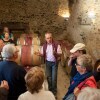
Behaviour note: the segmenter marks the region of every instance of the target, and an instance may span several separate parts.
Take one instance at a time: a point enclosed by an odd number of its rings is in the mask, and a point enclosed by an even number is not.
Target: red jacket
[[[98,88],[97,87],[97,86],[96,82],[94,78],[94,76],[92,76],[86,79],[77,86],[80,90],[86,87]]]

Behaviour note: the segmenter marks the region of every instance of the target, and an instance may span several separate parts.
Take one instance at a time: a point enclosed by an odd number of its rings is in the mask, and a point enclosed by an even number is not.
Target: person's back
[[[21,95],[20,96],[18,99],[19,100],[55,100],[55,98],[53,94],[49,91],[46,91],[42,90],[37,93],[32,94],[28,91],[26,92]]]
[[[3,61],[1,62],[0,63],[0,81],[5,80],[7,80],[9,85],[9,91],[8,100],[17,100],[18,96],[22,93],[26,91],[25,83],[24,78],[24,77],[26,73],[26,72],[22,67],[18,66],[15,62],[11,61]]]
[[[4,61],[1,61],[0,64],[0,83],[2,80],[6,80],[7,81],[9,85],[9,89],[8,100],[17,100],[18,96],[26,90],[24,77],[26,73],[25,69],[17,64],[15,61],[16,60],[18,56],[18,52],[17,48],[13,45],[12,44],[8,44],[4,46],[1,53]]]
[[[25,76],[25,80],[27,89],[28,91],[24,93],[19,96],[18,100],[55,100],[55,98],[53,94],[51,92],[43,90],[44,75],[44,72],[42,68],[38,67],[34,67],[30,69]]]

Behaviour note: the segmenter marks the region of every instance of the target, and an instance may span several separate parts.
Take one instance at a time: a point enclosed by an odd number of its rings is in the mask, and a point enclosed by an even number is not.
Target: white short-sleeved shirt
[[[53,48],[52,44],[48,44],[47,46],[46,53],[46,60],[49,61],[55,62],[56,60],[54,55],[53,54]],[[57,53],[60,54],[62,54],[62,51],[60,45],[58,45],[57,49]],[[43,46],[41,49],[41,54],[43,54]]]
[[[40,92],[32,94],[28,91],[24,93],[19,96],[18,100],[55,100],[55,98],[53,94],[49,91],[41,90]]]

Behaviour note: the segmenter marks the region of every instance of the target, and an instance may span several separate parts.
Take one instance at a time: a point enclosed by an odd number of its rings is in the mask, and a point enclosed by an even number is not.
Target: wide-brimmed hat
[[[85,44],[81,43],[77,43],[70,51],[72,53],[73,53],[79,50],[84,50],[85,48]]]

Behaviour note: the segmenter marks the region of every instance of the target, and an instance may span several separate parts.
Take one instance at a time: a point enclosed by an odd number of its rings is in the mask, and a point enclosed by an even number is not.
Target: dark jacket
[[[70,75],[71,73],[71,78],[73,78],[77,73],[76,64],[75,66],[77,59],[76,57],[75,60],[74,58],[71,64],[72,68],[71,67],[71,72]]]
[[[26,89],[24,77],[26,73],[26,72],[23,67],[19,66],[16,62],[10,61],[1,61],[0,64],[0,83],[2,80],[6,80],[8,82],[9,88],[8,100],[17,100],[18,96],[22,93],[26,91]]]

